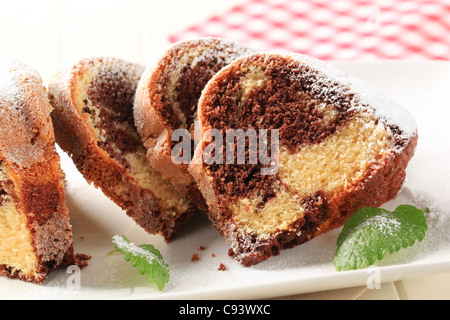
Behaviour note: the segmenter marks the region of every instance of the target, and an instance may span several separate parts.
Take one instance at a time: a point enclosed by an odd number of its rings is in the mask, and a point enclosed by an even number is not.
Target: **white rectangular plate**
[[[296,248],[282,251],[280,255],[253,267],[245,268],[227,255],[228,247],[204,216],[197,216],[190,220],[172,243],[167,244],[158,236],[150,236],[144,232],[100,191],[88,185],[65,154],[61,153],[62,165],[67,177],[67,197],[73,229],[76,252],[92,255],[89,265],[78,273],[71,273],[71,269],[64,268],[51,274],[45,284],[39,286],[5,278],[0,278],[0,299],[260,299],[355,286],[365,285],[373,273],[372,269],[343,272],[338,272],[332,267],[339,230],[332,231]],[[450,64],[445,62],[405,62],[381,61],[377,62],[352,62],[335,64],[351,74],[365,80],[410,110],[418,121],[420,139],[416,153],[407,170],[407,182],[397,198],[382,207],[393,210],[398,204],[412,204],[422,208],[429,208],[429,230],[424,241],[412,250],[407,250],[401,259],[393,259],[392,264],[377,269],[383,282],[433,274],[450,270],[450,124]],[[150,243],[159,249],[170,267],[171,279],[165,289],[161,292],[117,253],[108,255],[115,248],[110,239],[117,234],[125,235],[136,244]],[[199,254],[200,261],[191,261],[192,254]],[[217,270],[222,262],[227,268],[226,272]]]

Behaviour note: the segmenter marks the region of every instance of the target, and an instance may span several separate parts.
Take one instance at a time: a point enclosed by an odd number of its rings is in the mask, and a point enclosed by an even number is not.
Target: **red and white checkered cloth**
[[[242,42],[261,49],[279,49],[303,53],[324,60],[350,60],[371,58],[386,59],[408,59],[413,58],[450,60],[450,0],[436,0],[432,1],[416,0],[336,0],[332,1],[316,0],[251,0],[228,11],[169,36],[169,40],[173,42],[205,36],[212,36],[226,38]]]

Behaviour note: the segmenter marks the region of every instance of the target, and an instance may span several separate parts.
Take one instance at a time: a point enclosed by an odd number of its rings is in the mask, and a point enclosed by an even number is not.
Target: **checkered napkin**
[[[171,42],[206,36],[222,37],[242,42],[261,49],[279,49],[303,53],[324,60],[349,60],[377,58],[382,59],[409,59],[414,58],[444,60],[450,60],[450,0],[423,1],[425,0],[388,0],[384,1],[368,0],[336,0],[332,1],[316,0],[250,0],[220,15],[214,16],[203,22],[169,36]]]

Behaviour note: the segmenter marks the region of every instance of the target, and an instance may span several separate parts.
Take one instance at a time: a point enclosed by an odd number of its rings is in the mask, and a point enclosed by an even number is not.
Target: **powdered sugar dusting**
[[[117,235],[113,237],[113,241],[119,249],[124,250],[136,256],[141,256],[143,257],[150,262],[157,260],[158,261],[160,260],[158,256],[144,249],[139,247],[132,243],[125,241],[125,239],[121,236]]]
[[[222,59],[228,63],[229,63],[237,57],[256,52],[256,50],[244,44],[230,40],[212,37],[204,37],[206,38],[201,38],[190,40],[181,41],[174,44],[168,51],[175,51],[184,48],[191,48],[195,49],[190,53],[193,54],[192,59],[191,66],[196,66],[194,65],[201,61],[206,60]],[[177,68],[181,67],[177,64]]]
[[[0,135],[3,139],[0,143],[0,147],[2,151],[11,161],[26,166],[35,161],[43,154],[43,146],[49,141],[38,139],[38,136],[51,135],[50,110],[45,90],[42,84],[42,80],[40,76],[34,69],[18,60],[9,60],[0,63]]]
[[[383,233],[392,235],[399,231],[402,225],[401,222],[396,219],[392,217],[390,213],[385,213],[371,218],[370,222],[366,222],[371,223],[375,225],[377,230],[381,230]]]
[[[334,89],[347,90],[355,96],[352,102],[353,106],[352,109],[356,109],[362,111],[367,110],[371,110],[382,120],[387,124],[398,126],[402,133],[403,137],[409,138],[417,133],[417,124],[411,113],[404,107],[394,101],[390,98],[375,89],[363,81],[347,74],[342,70],[329,63],[324,62],[302,54],[293,54],[292,57],[301,62],[318,70],[321,75],[317,82],[332,84]]]
[[[14,105],[18,105],[18,101],[25,99],[25,94],[19,89],[18,82],[22,76],[23,77],[25,73],[30,75],[36,79],[36,73],[29,67],[21,62],[17,60],[9,60],[0,62],[0,96],[3,102]],[[5,109],[3,107],[0,112],[5,113]]]
[[[189,43],[196,46],[200,48],[203,47],[208,49],[202,51],[201,55],[196,56],[192,62],[192,68],[199,62],[205,60],[220,59],[224,61],[228,64],[238,57],[248,54],[255,51],[255,50],[241,43],[228,40],[224,39],[214,38],[205,38],[201,39],[193,40]]]

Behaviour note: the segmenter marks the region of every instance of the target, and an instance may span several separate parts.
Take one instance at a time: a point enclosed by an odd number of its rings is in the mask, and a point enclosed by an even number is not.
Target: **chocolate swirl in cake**
[[[217,73],[206,86],[199,103],[198,116],[204,136],[195,153],[194,161],[190,166],[190,170],[205,197],[210,209],[209,216],[218,230],[232,246],[231,253],[246,266],[252,265],[279,253],[280,248],[288,248],[304,242],[319,234],[339,226],[358,209],[364,206],[377,206],[393,198],[403,183],[406,165],[412,156],[417,140],[417,136],[414,119],[407,111],[359,81],[351,78],[329,65],[301,55],[266,53],[258,53],[238,59]],[[210,129],[219,130],[224,136],[228,130],[266,129],[279,131],[279,167],[275,175],[261,175],[261,164],[230,164],[226,162],[210,164],[197,160],[211,142],[205,134]]]

